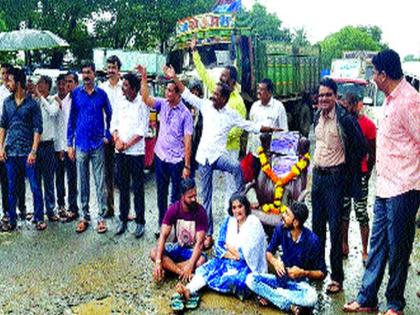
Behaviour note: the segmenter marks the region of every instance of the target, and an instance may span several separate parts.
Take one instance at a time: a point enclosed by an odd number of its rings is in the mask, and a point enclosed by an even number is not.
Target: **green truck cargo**
[[[169,56],[169,63],[173,65],[178,73],[182,73],[184,77],[191,78],[195,76],[191,55],[188,49],[188,42],[193,38],[198,41],[197,48],[203,62],[213,76],[217,79],[222,69],[227,65],[235,65],[238,69],[242,95],[249,109],[252,104],[257,98],[257,84],[264,78],[268,78],[273,81],[275,88],[275,97],[283,102],[288,113],[289,125],[290,130],[298,130],[304,135],[308,135],[312,117],[312,111],[313,97],[316,93],[320,79],[320,56],[321,52],[319,46],[305,47],[295,47],[281,42],[262,40],[247,35],[244,28],[235,28],[235,16],[228,13],[222,14],[208,13],[178,21],[175,47]]]

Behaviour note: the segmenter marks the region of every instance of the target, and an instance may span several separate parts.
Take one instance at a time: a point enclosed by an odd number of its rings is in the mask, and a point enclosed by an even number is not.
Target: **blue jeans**
[[[44,214],[42,192],[36,174],[36,164],[32,165],[27,165],[27,156],[11,157],[9,156],[6,161],[6,165],[9,185],[9,211],[8,213],[10,224],[16,224],[17,216],[16,209],[18,190],[25,183],[17,183],[25,179],[24,175],[25,173],[28,178],[33,196],[34,212],[34,221],[39,222],[44,221]]]
[[[213,221],[212,212],[213,172],[214,170],[218,170],[229,173],[233,175],[235,180],[235,187],[234,192],[238,191],[241,187],[243,183],[242,171],[240,167],[239,161],[231,158],[225,155],[221,155],[215,162],[211,164],[206,163],[205,165],[199,164],[199,169],[201,192],[201,200],[203,200],[203,205],[206,210],[208,218],[209,226],[207,233],[207,235],[213,235]]]
[[[323,253],[325,258],[326,230],[327,221],[329,226],[331,247],[330,252],[331,279],[341,284],[344,280],[342,243],[342,219],[344,196],[344,186],[345,170],[343,169],[337,172],[325,173],[320,173],[315,168],[313,174],[313,181],[311,199],[312,197],[312,230],[319,238],[321,242],[321,248],[325,250]]]
[[[107,209],[106,202],[105,180],[104,157],[104,147],[103,145],[95,150],[84,152],[78,149],[76,151],[76,157],[78,181],[80,196],[80,201],[83,214],[85,220],[90,220],[89,206],[90,188],[90,177],[89,160],[92,164],[93,172],[95,183],[98,208],[98,221],[103,220]]]
[[[386,289],[387,309],[403,310],[405,306],[404,292],[407,278],[410,254],[411,254],[415,235],[415,226],[416,214],[420,205],[420,191],[413,190],[391,198],[376,198],[374,209],[374,218],[370,243],[370,248],[365,272],[363,278],[362,285],[357,298],[358,303],[364,306],[377,306],[378,302],[377,295],[379,289],[383,278],[387,260],[389,264],[389,281]]]
[[[184,161],[179,162],[174,164],[163,161],[155,154],[155,168],[157,188],[157,204],[159,212],[158,224],[161,226],[162,222],[168,206],[168,195],[169,183],[171,180],[172,186],[170,201],[172,205],[174,203],[180,198],[180,185]]]
[[[183,247],[181,246],[177,243],[166,243],[163,255],[169,257],[173,262],[178,263],[183,262],[188,260],[192,257],[194,250],[192,247]],[[205,258],[207,261],[207,256],[205,253],[201,253],[201,256]]]
[[[272,303],[280,309],[285,311],[289,311],[292,305],[297,305],[305,307],[314,307],[317,301],[317,295],[316,290],[307,283],[303,281],[297,282],[286,277],[280,278],[273,274],[256,274],[252,273],[247,276],[246,283],[249,289],[259,296],[263,297]]]
[[[136,215],[136,223],[145,224],[145,206],[144,183],[144,176],[143,172],[144,166],[144,155],[137,155],[137,156],[118,153],[116,156],[116,162],[117,172],[120,194],[120,220],[127,224],[130,207],[130,194],[131,188],[130,184],[131,182],[134,195],[134,207]]]
[[[55,185],[56,183],[57,197],[57,203],[59,207],[65,207],[65,173],[67,173],[67,177],[68,195],[67,199],[69,212],[78,213],[77,198],[77,175],[76,162],[69,159],[67,153],[64,153],[64,160],[59,159],[59,152],[56,152],[56,171],[55,169],[56,176]]]
[[[37,176],[40,187],[43,185],[43,189],[45,205],[46,213],[48,217],[54,216],[55,200],[54,181],[55,157],[54,146],[53,141],[47,141],[43,142],[41,141],[39,145],[37,158],[36,169]]]

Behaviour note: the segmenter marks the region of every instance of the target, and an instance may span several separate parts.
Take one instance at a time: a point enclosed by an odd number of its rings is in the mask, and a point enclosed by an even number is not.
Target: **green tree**
[[[94,21],[96,39],[100,46],[118,48],[132,48],[146,50],[159,48],[162,53],[166,50],[169,41],[175,30],[177,20],[193,15],[209,11],[214,3],[213,1],[205,0],[194,0],[190,1],[180,0],[116,0],[109,3],[102,8],[102,14]]]
[[[277,40],[287,42],[291,42],[292,38],[290,30],[286,28],[282,28],[282,22],[276,14],[268,13],[266,7],[261,4],[257,2],[252,7],[250,11],[244,9],[238,13],[237,18],[237,26],[250,30],[251,35],[264,39]]]
[[[320,42],[322,54],[322,66],[325,68],[330,68],[332,59],[341,58],[344,51],[360,50],[379,51],[384,45],[376,40],[365,30],[360,29],[360,27],[346,26],[337,32],[329,35],[322,41]]]
[[[310,46],[311,44],[308,39],[307,36],[306,30],[303,28],[299,28],[295,29],[292,35],[292,45],[295,47],[303,47]]]

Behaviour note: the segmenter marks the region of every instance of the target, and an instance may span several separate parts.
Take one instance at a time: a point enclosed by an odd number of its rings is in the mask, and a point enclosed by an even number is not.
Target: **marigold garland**
[[[274,199],[273,203],[263,205],[262,210],[266,213],[280,214],[285,212],[287,208],[281,201],[283,196],[284,191],[283,187],[296,178],[296,177],[301,175],[304,170],[308,167],[310,159],[310,154],[306,153],[299,161],[292,166],[290,172],[283,177],[278,177],[272,169],[267,157],[262,147],[259,147],[257,153],[258,153],[262,171],[275,184]]]

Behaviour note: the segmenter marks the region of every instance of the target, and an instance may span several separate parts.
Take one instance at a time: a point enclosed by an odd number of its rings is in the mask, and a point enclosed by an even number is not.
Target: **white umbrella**
[[[7,51],[30,50],[49,49],[63,47],[68,47],[69,45],[65,40],[56,35],[49,31],[29,29],[7,32],[0,33],[0,51]]]

